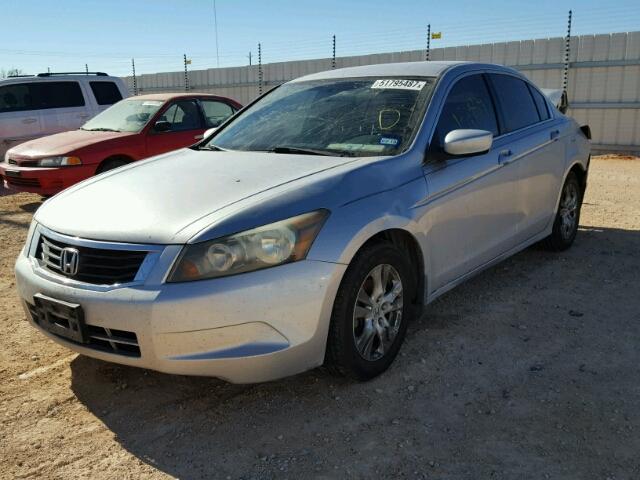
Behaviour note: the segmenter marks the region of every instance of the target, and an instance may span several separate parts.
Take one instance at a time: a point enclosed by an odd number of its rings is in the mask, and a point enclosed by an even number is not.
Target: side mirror
[[[213,134],[217,129],[217,127],[213,127],[206,130],[203,136],[203,138],[207,138]]]
[[[154,127],[154,131],[157,132],[166,132],[170,130],[172,126],[170,122],[162,120],[155,122]]]
[[[466,155],[483,153],[489,151],[492,145],[493,135],[491,132],[485,130],[469,129],[457,129],[450,132],[445,136],[444,143],[444,148],[445,152],[451,155]]]

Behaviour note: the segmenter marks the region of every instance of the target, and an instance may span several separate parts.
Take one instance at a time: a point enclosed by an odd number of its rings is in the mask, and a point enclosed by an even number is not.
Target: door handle
[[[508,164],[513,160],[511,159],[512,155],[512,151],[509,149],[505,149],[501,151],[500,150],[498,158],[499,162],[502,165],[506,165]]]
[[[24,124],[32,124],[36,122],[37,122],[37,118],[26,118],[22,120],[23,125]]]
[[[560,132],[559,130],[555,130],[550,132],[550,139],[552,140],[556,140],[559,136]]]

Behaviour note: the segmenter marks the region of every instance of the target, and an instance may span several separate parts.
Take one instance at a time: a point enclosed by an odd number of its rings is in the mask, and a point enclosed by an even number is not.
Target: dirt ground
[[[640,479],[640,159],[600,158],[593,160],[578,239],[572,249],[560,255],[531,248],[457,288],[426,308],[425,315],[410,326],[406,342],[392,369],[372,382],[357,384],[335,379],[320,369],[274,383],[237,387],[215,379],[179,377],[114,365],[76,355],[45,338],[28,325],[19,306],[13,278],[13,263],[22,245],[32,213],[39,206],[39,197],[23,194],[0,197],[0,478],[227,478],[260,479],[285,478],[572,479]]]

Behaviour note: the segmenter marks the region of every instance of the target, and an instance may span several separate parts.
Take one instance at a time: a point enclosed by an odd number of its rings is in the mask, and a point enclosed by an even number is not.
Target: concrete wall
[[[594,148],[599,151],[640,152],[640,32],[572,36],[568,90],[570,105],[569,113],[581,123],[587,123],[592,127]],[[431,60],[464,60],[497,63],[517,68],[540,87],[562,88],[562,64],[564,53],[564,37],[432,49]],[[189,71],[190,90],[214,93],[234,98],[244,104],[254,99],[259,93],[258,66],[249,66]],[[331,58],[263,64],[263,80],[264,90],[302,75],[330,69]],[[136,78],[139,93],[185,91],[184,71],[141,75]],[[424,60],[425,50],[408,51],[336,58],[337,68],[360,65]],[[126,77],[127,84],[133,88],[133,79]]]

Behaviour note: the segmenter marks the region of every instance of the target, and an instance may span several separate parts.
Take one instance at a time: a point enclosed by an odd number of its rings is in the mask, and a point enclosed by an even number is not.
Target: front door
[[[146,141],[147,147],[147,156],[149,157],[192,145],[202,139],[205,129],[201,113],[196,100],[181,100],[169,104],[164,111],[156,118],[156,122],[166,122],[169,124],[164,131],[158,131],[152,126],[148,133]]]
[[[424,200],[428,207],[428,213],[423,219],[424,227],[428,241],[432,293],[493,259],[513,247],[513,240],[517,220],[516,189],[517,172],[514,168],[503,163],[503,151],[492,147],[487,153],[463,157],[450,156],[443,151],[444,137],[450,132],[457,129],[478,129],[490,131],[497,137],[499,133],[497,118],[486,80],[482,74],[473,74],[462,77],[454,84],[446,98],[430,144],[424,171],[428,187],[428,197]]]

